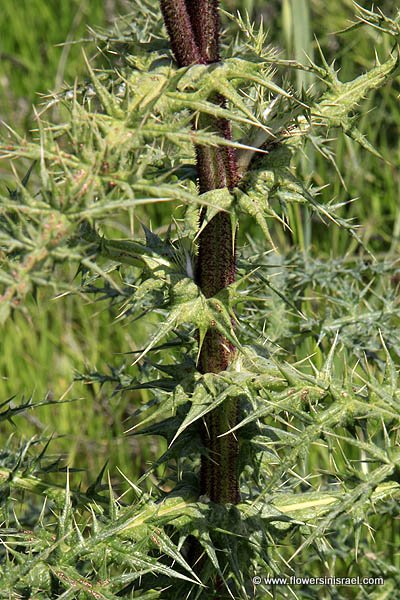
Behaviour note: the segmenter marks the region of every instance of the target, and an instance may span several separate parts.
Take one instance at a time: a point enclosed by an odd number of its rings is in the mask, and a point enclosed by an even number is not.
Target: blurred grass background
[[[132,329],[121,324],[115,325],[110,310],[100,303],[83,303],[81,299],[70,297],[55,300],[40,291],[36,300],[29,303],[25,314],[20,312],[1,330],[0,369],[0,402],[13,395],[19,398],[32,395],[36,401],[47,396],[74,400],[61,405],[41,408],[19,422],[18,428],[25,436],[58,434],[51,447],[54,453],[63,452],[70,466],[84,469],[91,479],[108,459],[111,470],[116,466],[133,478],[146,468],[146,463],[157,451],[157,447],[141,447],[135,439],[123,435],[128,407],[140,401],[146,392],[134,392],[130,395],[110,397],[109,391],[96,385],[71,384],[75,372],[86,368],[104,370],[107,364],[117,364],[124,360],[118,354],[139,348],[146,337],[146,330],[141,322]],[[60,3],[54,0],[3,0],[0,27],[0,119],[20,132],[25,132],[32,124],[33,104],[40,105],[40,95],[60,88],[65,81],[72,85],[75,78],[85,76],[81,44],[58,45],[88,37],[87,27],[107,26],[119,15],[134,10],[135,3],[128,0],[72,0]],[[321,191],[321,200],[340,202],[358,196],[358,200],[343,210],[347,217],[354,216],[361,224],[361,236],[371,244],[376,254],[397,253],[400,233],[400,214],[398,207],[399,174],[393,165],[398,164],[400,115],[398,82],[368,98],[359,127],[387,160],[381,162],[341,135],[332,145],[337,166],[346,184],[342,184],[332,165],[311,150],[299,159],[299,167],[310,182],[317,186],[330,185]],[[227,0],[221,4],[229,11],[247,10],[255,20],[262,17],[269,30],[270,42],[280,47],[284,55],[304,60],[306,55],[318,59],[317,38],[329,63],[335,60],[342,80],[350,79],[375,63],[374,44],[380,56],[389,53],[388,41],[379,37],[371,28],[340,35],[336,32],[345,28],[354,14],[354,6],[350,0],[327,3],[322,0]],[[353,242],[346,233],[334,227],[327,228],[311,221],[306,211],[298,211],[292,240],[305,252],[340,256],[353,250]],[[168,216],[162,207],[151,219],[154,227],[168,222]],[[308,343],[298,346],[296,359],[300,360],[316,349]],[[300,88],[314,83],[302,74],[293,75],[293,84]],[[9,183],[6,165],[0,165],[0,186]],[[390,13],[393,8],[391,1],[383,1],[379,6]],[[249,222],[245,235],[257,237]],[[1,433],[5,439],[13,430],[11,426]],[[282,238],[282,249],[288,248],[288,239]],[[139,215],[146,222],[146,215]]]
[[[1,96],[0,119],[20,122],[30,118],[32,111],[32,103],[38,104],[38,94],[59,88],[65,80],[71,82],[85,73],[82,57],[82,46],[73,42],[89,38],[87,27],[105,26],[112,23],[116,16],[130,8],[128,0],[70,0],[66,3],[55,0],[21,0],[17,3],[7,0],[2,1],[2,18],[0,24],[0,56],[1,60],[0,73],[0,92]]]

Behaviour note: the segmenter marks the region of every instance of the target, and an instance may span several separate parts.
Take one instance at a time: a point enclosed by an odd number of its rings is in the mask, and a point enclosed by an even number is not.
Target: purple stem
[[[171,42],[171,46],[179,66],[188,66],[194,63],[207,64],[220,61],[218,0],[160,0],[163,16]],[[238,402],[236,398],[229,400],[207,415],[204,421],[203,439],[209,455],[202,456],[201,473],[201,492],[217,503],[236,503],[240,501],[238,482],[238,443],[234,434],[218,437],[237,423],[238,415]],[[210,221],[199,236],[199,250],[196,272],[196,281],[206,297],[211,297],[235,281],[236,262],[230,213],[219,212]],[[219,188],[227,187],[231,189],[237,184],[238,178],[237,166],[234,148],[214,148],[207,146],[196,146],[196,159],[200,193]],[[204,338],[199,359],[199,370],[203,373],[211,372],[218,373],[227,369],[234,355],[235,347],[212,325]],[[197,127],[212,129],[227,139],[232,139],[230,121],[201,115]],[[225,106],[226,100],[219,95],[214,98],[215,103]],[[206,215],[204,209],[201,214],[201,221]]]

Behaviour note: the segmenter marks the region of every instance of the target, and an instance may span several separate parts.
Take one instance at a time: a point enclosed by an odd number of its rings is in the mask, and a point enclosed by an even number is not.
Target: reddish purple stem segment
[[[219,27],[218,0],[160,0],[162,12],[175,58],[180,67],[196,64],[208,64],[220,61],[219,46]],[[238,443],[234,434],[218,437],[237,423],[237,399],[231,399],[207,415],[204,422],[203,440],[209,454],[202,457],[201,474],[201,493],[220,503],[236,503],[240,500],[237,471],[238,455]],[[235,281],[236,262],[230,215],[220,211],[206,226],[199,237],[199,250],[196,273],[196,280],[206,297],[211,297]],[[238,182],[237,166],[234,148],[202,146],[198,145],[195,150],[200,193],[223,187],[233,188]],[[234,357],[234,346],[212,326],[205,337],[200,354],[199,369],[202,373],[225,371]],[[197,126],[207,127],[226,139],[231,139],[231,126],[228,120],[201,116]],[[225,107],[225,99],[219,95],[210,100]]]

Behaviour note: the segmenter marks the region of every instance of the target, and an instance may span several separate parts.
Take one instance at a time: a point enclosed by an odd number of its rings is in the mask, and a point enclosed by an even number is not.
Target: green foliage
[[[26,159],[41,176],[37,190],[27,176],[0,198],[1,322],[11,319],[38,288],[107,300],[117,318],[114,328],[146,318],[151,331],[145,346],[105,372],[100,369],[81,373],[76,379],[107,386],[122,397],[134,389],[148,390],[148,396],[130,416],[129,434],[164,437],[168,447],[135,484],[128,481],[134,501],[128,506],[110,484],[102,485],[103,471],[85,491],[59,486],[42,454],[31,456],[32,443],[2,454],[0,472],[4,527],[0,587],[2,597],[126,598],[231,598],[269,597],[270,587],[262,582],[255,590],[251,577],[284,574],[385,576],[384,594],[396,589],[400,577],[394,516],[398,516],[400,455],[398,449],[399,391],[396,361],[400,349],[397,267],[395,259],[375,257],[360,236],[358,224],[343,216],[340,203],[325,203],[294,167],[295,158],[309,144],[335,163],[327,135],[339,128],[379,161],[380,153],[356,126],[363,99],[398,76],[398,19],[361,9],[361,20],[392,38],[393,49],[381,63],[344,84],[322,55],[306,66],[279,58],[266,44],[266,34],[241,18],[231,21],[239,35],[222,63],[176,69],[160,29],[159,15],[145,4],[132,30],[119,28],[97,40],[113,62],[96,71],[88,62],[90,81],[60,93],[58,101],[64,121],[56,124],[41,119],[31,142],[10,131],[0,148],[3,159]],[[240,441],[242,501],[236,506],[215,504],[199,495],[198,466],[204,453],[199,426],[207,413],[237,397],[241,416],[234,430]],[[212,298],[204,297],[194,280],[198,233],[198,209],[208,207],[205,223],[219,210],[228,211],[243,243],[245,219],[254,218],[262,233],[239,250],[238,281]],[[239,150],[242,178],[237,189],[197,193],[193,144],[208,146],[231,144]],[[341,258],[300,252],[295,244],[287,251],[300,206],[326,225],[343,231],[357,248],[357,254]],[[211,322],[237,349],[237,356],[225,372],[200,374],[196,369],[199,350]],[[137,209],[167,202],[171,212],[165,236],[144,227],[144,235],[129,239],[117,237]],[[235,125],[234,143],[204,129],[192,131],[193,114],[227,119]],[[287,71],[293,67],[320,82],[312,92],[293,93],[284,82]],[[48,498],[38,514],[18,514],[18,501],[24,508],[27,493]],[[291,590],[301,598],[330,597],[325,587],[307,586]],[[57,266],[65,263],[78,265],[79,279],[63,281]],[[0,420],[30,407],[3,405]],[[380,543],[379,557],[370,556],[373,529]],[[357,598],[371,597],[371,588],[359,586]],[[226,107],[212,103],[216,93],[228,99]],[[385,529],[393,528],[393,539],[385,544]],[[346,591],[334,590],[336,598],[347,598]]]
[[[116,15],[121,6],[117,1],[105,11],[101,1],[74,0],[61,4],[53,0],[46,2],[39,0],[22,0],[17,4],[9,0],[5,0],[2,5],[3,15],[0,26],[0,91],[2,102],[0,117],[6,121],[10,113],[13,123],[20,122],[32,113],[32,104],[37,98],[38,93],[47,94],[51,88],[62,86],[64,79],[72,79],[78,75],[84,75],[84,71],[81,67],[81,48],[72,42],[79,38],[90,38],[86,29],[89,18],[92,25],[99,25]]]

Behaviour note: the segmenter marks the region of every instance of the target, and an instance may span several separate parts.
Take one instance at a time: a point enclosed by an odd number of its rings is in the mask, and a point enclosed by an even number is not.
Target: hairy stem
[[[219,61],[219,25],[218,0],[186,0],[186,5],[198,48],[202,57],[206,63],[210,63]]]
[[[219,45],[219,20],[217,0],[187,0],[183,1],[161,0],[161,7],[175,57],[180,67],[194,63],[209,64],[220,60]],[[236,503],[240,500],[238,484],[238,443],[234,434],[222,435],[237,423],[238,401],[232,398],[210,413],[204,420],[203,439],[208,455],[202,457],[201,474],[201,492],[217,503]],[[199,236],[199,250],[196,273],[196,280],[206,297],[212,297],[235,280],[235,253],[231,219],[228,213],[220,212],[211,219]],[[233,148],[216,148],[196,146],[197,171],[200,193],[219,188],[235,186],[238,178],[235,152]],[[199,370],[203,373],[211,372],[218,373],[227,369],[234,355],[234,346],[212,326],[206,334],[200,353]],[[227,139],[231,139],[231,126],[227,120],[201,116],[195,127],[211,129]],[[212,100],[224,107],[226,101],[221,95]],[[204,209],[200,218],[202,222],[207,216]]]
[[[160,0],[161,9],[170,40],[172,49],[179,66],[187,66],[196,63],[204,63],[195,39],[190,19],[185,2],[185,0]]]

